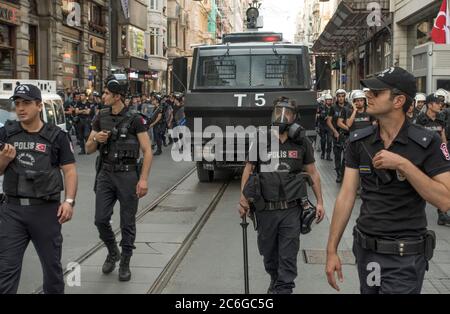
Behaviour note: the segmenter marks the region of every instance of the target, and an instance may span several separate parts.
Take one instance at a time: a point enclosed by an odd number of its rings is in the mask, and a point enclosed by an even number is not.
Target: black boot
[[[320,158],[323,160],[325,157],[326,156],[322,153]]]
[[[156,156],[157,156],[162,154],[162,150],[161,147],[158,146],[157,150],[155,150],[157,151],[152,154]]]
[[[119,281],[129,281],[131,278],[131,273],[129,265],[130,263],[131,256],[129,256],[123,255],[120,260],[119,277]]]
[[[326,160],[328,161],[332,161],[333,160],[330,155],[331,154],[327,154]]]
[[[102,270],[103,274],[108,274],[112,272],[115,268],[116,264],[120,259],[120,251],[117,245],[117,243],[113,243],[115,244],[107,245],[108,253],[107,257],[103,265]]]
[[[450,216],[446,215],[448,214],[441,211],[438,208],[438,222],[437,220],[438,225],[450,225]]]
[[[337,172],[336,184],[337,183],[341,183],[343,180],[343,174],[342,176],[340,172]]]

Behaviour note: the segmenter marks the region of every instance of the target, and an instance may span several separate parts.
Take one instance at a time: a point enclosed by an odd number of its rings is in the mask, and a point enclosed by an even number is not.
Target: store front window
[[[37,27],[35,26],[31,26],[30,24],[29,31],[30,36],[29,43],[29,63],[30,71],[29,78],[32,79],[38,79],[38,75],[37,54]]]
[[[64,40],[63,43],[63,80],[64,88],[78,87],[79,85],[79,47],[78,49],[79,44],[77,43]]]
[[[14,50],[12,38],[13,36],[13,27],[8,25],[0,24],[0,78],[7,79],[13,78],[14,74]]]
[[[102,90],[102,78],[103,68],[102,63],[103,59],[101,54],[93,53],[92,55],[91,68],[89,71],[89,81],[91,81],[92,87],[95,91],[101,92]]]

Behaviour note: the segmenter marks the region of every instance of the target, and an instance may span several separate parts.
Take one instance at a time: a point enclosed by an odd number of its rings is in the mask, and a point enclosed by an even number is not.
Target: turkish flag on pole
[[[434,43],[439,44],[450,44],[450,15],[449,11],[450,9],[448,4],[448,0],[444,0],[441,6],[438,14],[435,20],[433,28],[431,32],[431,36]]]

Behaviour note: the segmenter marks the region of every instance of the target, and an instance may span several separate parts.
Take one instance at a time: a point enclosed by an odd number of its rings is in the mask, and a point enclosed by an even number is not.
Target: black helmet
[[[128,92],[128,82],[127,78],[125,74],[113,74],[109,76],[108,76],[105,82],[105,87],[111,92],[115,94],[119,94],[123,96],[125,96]]]
[[[287,131],[290,126],[296,121],[297,117],[297,109],[294,103],[287,98],[283,97],[275,101],[271,121],[273,126],[278,126],[281,133]]]

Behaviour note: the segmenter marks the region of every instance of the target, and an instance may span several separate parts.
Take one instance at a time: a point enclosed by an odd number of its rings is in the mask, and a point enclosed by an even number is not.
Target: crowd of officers
[[[331,152],[333,151],[334,163],[336,174],[336,183],[342,183],[345,166],[345,153],[349,138],[350,132],[368,127],[377,123],[376,119],[371,116],[366,112],[367,102],[366,94],[369,90],[367,87],[362,90],[355,90],[348,92],[343,89],[337,89],[333,97],[329,91],[325,92],[317,101],[316,130],[320,137],[320,144],[321,158],[332,162]],[[413,101],[406,114],[407,119],[412,123],[419,125],[438,134],[442,140],[442,143],[449,145],[450,135],[450,92],[443,89],[439,89],[428,96],[422,93],[417,93]],[[438,209],[438,225],[450,225],[450,217]]]
[[[125,99],[124,104],[135,112],[140,113],[146,119],[149,126],[149,136],[153,143],[154,155],[158,155],[162,154],[162,148],[173,144],[172,133],[172,129],[177,126],[185,124],[184,105],[184,95],[181,93],[173,93],[169,95],[162,95],[161,93],[153,92],[149,95],[141,94],[128,95]],[[103,95],[98,92],[76,91],[74,92],[67,91],[59,94],[63,99],[66,118],[66,125],[68,133],[76,136],[77,144],[80,148],[80,155],[86,154],[85,148],[85,144],[92,129],[92,122],[101,109],[105,108],[103,99]]]

